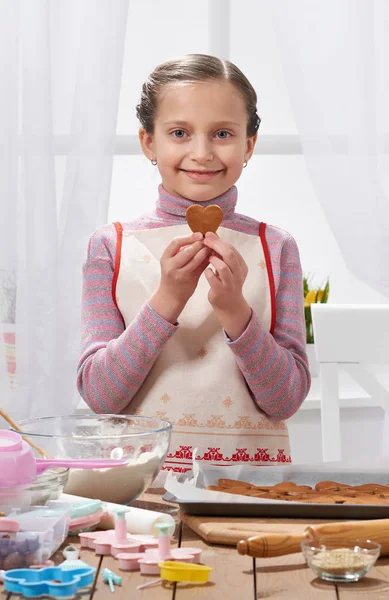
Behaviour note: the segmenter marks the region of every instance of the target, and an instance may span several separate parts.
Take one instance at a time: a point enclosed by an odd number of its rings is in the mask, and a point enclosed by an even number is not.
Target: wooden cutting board
[[[181,511],[180,516],[182,521],[205,540],[209,543],[235,546],[241,540],[257,535],[273,533],[284,533],[292,535],[303,535],[306,527],[313,524],[334,522],[334,520],[326,520],[314,519],[310,520],[274,519],[246,518],[237,518],[193,516],[185,514]]]

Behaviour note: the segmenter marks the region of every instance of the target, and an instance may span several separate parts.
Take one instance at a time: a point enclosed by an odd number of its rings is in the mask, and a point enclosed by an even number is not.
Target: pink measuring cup
[[[18,433],[6,430],[0,430],[0,488],[10,488],[20,486],[33,481],[40,473],[49,468],[62,467],[84,469],[99,469],[123,466],[127,464],[127,460],[105,459],[39,459],[35,458],[31,446],[26,442],[22,438]]]

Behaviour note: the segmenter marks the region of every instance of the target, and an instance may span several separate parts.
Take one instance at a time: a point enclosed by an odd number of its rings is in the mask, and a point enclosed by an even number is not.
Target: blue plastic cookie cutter
[[[44,568],[35,570],[29,569],[15,569],[7,571],[3,575],[3,581],[5,590],[16,593],[21,594],[26,597],[35,597],[44,595],[48,595],[55,598],[63,598],[75,595],[79,589],[93,584],[96,568],[93,567],[65,570],[60,567],[46,567]]]

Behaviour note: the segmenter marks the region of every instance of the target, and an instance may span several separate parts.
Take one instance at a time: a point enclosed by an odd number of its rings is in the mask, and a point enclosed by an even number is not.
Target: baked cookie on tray
[[[209,486],[205,489],[209,490],[274,500],[290,501],[307,503],[330,504],[389,505],[389,485],[371,483],[354,486],[332,481],[320,481],[313,487],[306,485],[298,485],[292,481],[283,482],[270,486],[261,486],[238,480],[224,479],[219,479],[217,485]]]

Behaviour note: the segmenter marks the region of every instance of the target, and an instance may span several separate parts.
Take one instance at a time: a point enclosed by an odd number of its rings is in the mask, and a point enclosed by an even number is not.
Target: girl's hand
[[[198,281],[202,273],[208,265],[208,258],[211,250],[204,245],[202,233],[194,233],[189,236],[174,238],[167,246],[160,259],[161,269],[161,280],[158,288],[149,301],[150,306],[165,319],[174,323],[197,287]]]
[[[209,258],[209,262],[214,268],[216,273],[210,268],[205,269],[205,275],[210,286],[210,290],[208,294],[208,299],[214,309],[221,324],[231,339],[237,339],[246,328],[251,317],[251,309],[244,298],[242,290],[248,271],[248,267],[240,253],[230,244],[222,240],[215,233],[207,233],[204,240],[204,245],[213,251]]]

